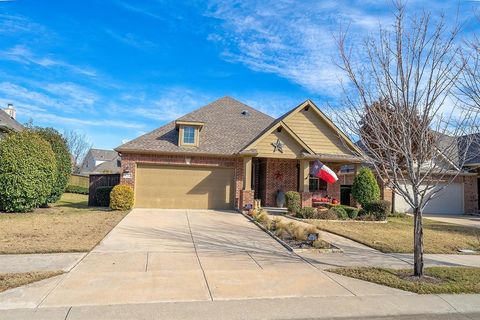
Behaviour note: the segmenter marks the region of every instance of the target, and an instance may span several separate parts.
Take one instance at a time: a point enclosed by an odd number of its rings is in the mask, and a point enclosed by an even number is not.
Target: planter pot
[[[285,193],[283,191],[279,190],[278,190],[276,198],[276,204],[278,208],[283,208],[285,203]]]

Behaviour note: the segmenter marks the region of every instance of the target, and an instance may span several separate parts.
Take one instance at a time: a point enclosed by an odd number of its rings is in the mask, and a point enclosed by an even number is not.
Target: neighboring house
[[[439,140],[437,146],[440,157],[436,157],[435,165],[442,168],[442,171],[445,175],[436,188],[444,188],[438,197],[431,200],[424,209],[423,213],[432,214],[450,214],[448,215],[478,213],[480,202],[479,190],[480,182],[478,175],[480,172],[480,133],[472,136],[463,136],[457,137],[442,135]],[[387,187],[381,185],[382,198],[391,202],[393,211],[400,212],[413,212],[413,210],[408,204],[403,197],[397,194]],[[350,186],[353,182],[354,174],[350,167],[350,172],[345,171],[340,173],[339,177],[344,186]],[[405,184],[412,190],[411,184],[407,183]],[[361,143],[356,144],[362,149]],[[459,161],[464,158],[468,159],[465,161]],[[433,176],[434,180],[440,177]]]
[[[121,183],[131,185],[135,191],[135,207],[220,209],[239,208],[252,204],[254,199],[261,199],[262,206],[275,206],[278,190],[287,191],[294,190],[300,192],[303,206],[312,206],[312,196],[328,195],[337,199],[341,198],[342,181],[329,185],[309,176],[309,168],[317,158],[337,172],[343,165],[356,165],[362,162],[359,150],[312,101],[307,100],[278,119],[269,116],[229,97],[224,97],[142,136],[116,148],[122,158],[122,168]],[[351,197],[342,197],[342,201],[349,203]]]
[[[121,159],[117,152],[113,150],[109,150],[95,149],[91,148],[88,152],[85,157],[80,168],[80,175],[98,174],[105,173],[119,173],[121,170]]]
[[[23,130],[24,128],[20,123],[16,121],[16,111],[12,104],[8,104],[7,108],[3,110],[0,109],[0,140],[3,135],[4,135],[9,132],[17,132]]]

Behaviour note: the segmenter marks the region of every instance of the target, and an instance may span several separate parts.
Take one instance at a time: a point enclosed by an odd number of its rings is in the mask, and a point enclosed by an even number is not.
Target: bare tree
[[[465,66],[465,70],[457,83],[457,89],[458,89],[460,98],[465,105],[476,108],[480,111],[480,39],[475,34],[470,41],[466,41],[466,49],[463,53],[463,62]],[[477,18],[480,22],[480,17]]]
[[[67,143],[68,148],[72,156],[74,164],[75,170],[77,171],[86,154],[91,147],[92,149],[92,144],[88,140],[85,135],[73,130],[65,130],[63,135]]]
[[[459,108],[460,102],[452,93],[455,83],[464,71],[464,64],[461,58],[461,48],[457,47],[458,27],[448,30],[443,17],[433,20],[428,12],[406,20],[404,4],[396,3],[395,24],[390,28],[380,27],[378,38],[370,37],[360,44],[347,46],[347,38],[345,33],[336,39],[340,57],[339,65],[351,81],[343,86],[345,107],[337,117],[350,136],[361,141],[365,159],[375,170],[379,177],[412,207],[414,218],[414,276],[423,277],[423,232],[422,213],[428,203],[441,195],[442,191],[462,172],[463,165],[467,160],[470,133],[475,132],[477,125],[476,114],[472,108]]]

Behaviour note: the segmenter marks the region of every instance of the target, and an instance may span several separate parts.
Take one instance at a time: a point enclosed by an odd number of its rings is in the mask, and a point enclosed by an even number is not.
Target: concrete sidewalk
[[[8,254],[0,255],[0,273],[23,272],[50,271],[55,271],[59,270],[67,272],[71,270],[87,253],[52,253],[50,254]]]
[[[96,306],[81,306],[53,308],[0,310],[0,318],[4,320],[19,319],[77,320],[112,319],[118,320],[143,319],[186,319],[206,320],[219,319],[229,320],[250,319],[323,319],[356,318],[371,319],[375,317],[384,317],[389,320],[401,315],[403,319],[469,319],[480,319],[480,295],[411,295],[401,296],[379,295],[381,296],[317,297],[238,300],[139,304],[108,305]],[[416,317],[412,315],[424,315]]]

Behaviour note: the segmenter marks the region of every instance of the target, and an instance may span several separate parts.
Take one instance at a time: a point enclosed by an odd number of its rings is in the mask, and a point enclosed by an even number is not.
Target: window
[[[117,167],[121,167],[121,160],[117,160]]]
[[[187,144],[194,145],[195,143],[195,129],[194,127],[186,126],[183,129],[183,144]]]
[[[309,189],[310,191],[314,191],[327,190],[327,182],[321,179],[314,177],[310,177],[309,182]]]

